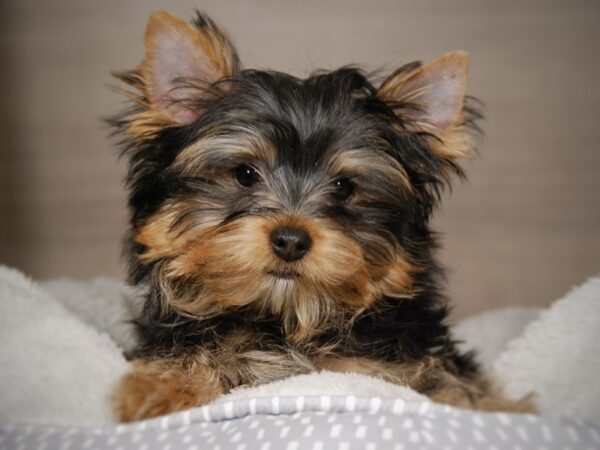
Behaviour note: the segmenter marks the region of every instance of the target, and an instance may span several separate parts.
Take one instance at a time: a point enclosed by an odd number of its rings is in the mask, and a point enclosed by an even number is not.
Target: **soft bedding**
[[[177,449],[198,450],[210,448],[215,450],[282,449],[290,450],[369,449],[465,449],[488,448],[537,449],[600,448],[600,429],[592,424],[572,419],[544,419],[529,415],[477,413],[426,402],[414,403],[392,398],[343,396],[296,396],[292,397],[265,397],[223,402],[131,425],[122,425],[115,427],[69,427],[23,426],[3,427],[3,448],[87,449],[126,449],[131,448],[151,450]]]
[[[300,376],[257,387],[236,390],[211,405],[131,425],[115,425],[109,398],[116,382],[129,367],[121,352],[135,344],[129,320],[137,308],[135,292],[118,282],[107,279],[78,282],[64,280],[36,283],[14,270],[0,266],[0,449],[158,448],[163,449],[302,449],[519,448],[600,448],[600,278],[593,278],[546,309],[516,308],[488,312],[461,322],[453,331],[466,348],[477,348],[485,366],[499,378],[514,397],[532,391],[536,394],[541,416],[474,412],[435,404],[412,390],[363,375],[323,372]]]

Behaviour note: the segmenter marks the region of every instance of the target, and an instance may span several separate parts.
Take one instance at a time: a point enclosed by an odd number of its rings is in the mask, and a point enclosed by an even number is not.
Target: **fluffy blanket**
[[[128,321],[139,307],[134,291],[117,281],[101,278],[85,282],[64,280],[36,283],[15,270],[0,266],[0,423],[56,424],[61,425],[108,425],[114,422],[109,398],[115,384],[129,367],[121,352],[134,346],[133,330]],[[518,397],[534,391],[542,414],[549,416],[569,416],[600,422],[600,278],[593,278],[546,309],[514,308],[488,312],[465,320],[453,329],[457,338],[464,340],[464,347],[477,349],[485,366],[503,382],[509,394]],[[249,397],[343,395],[399,398],[409,402],[426,404],[430,401],[407,388],[390,384],[378,379],[361,375],[322,372],[309,375],[303,375],[257,387],[234,391],[216,402],[221,403]]]

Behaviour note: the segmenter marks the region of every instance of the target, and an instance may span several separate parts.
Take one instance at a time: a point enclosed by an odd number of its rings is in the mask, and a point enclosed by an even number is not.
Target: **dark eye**
[[[250,187],[261,181],[260,175],[253,166],[243,164],[237,167],[234,171],[234,175],[236,180],[241,186],[246,187]]]
[[[350,198],[354,191],[355,185],[350,179],[346,178],[337,178],[333,183],[335,190],[335,195],[338,200],[342,201],[346,200]]]

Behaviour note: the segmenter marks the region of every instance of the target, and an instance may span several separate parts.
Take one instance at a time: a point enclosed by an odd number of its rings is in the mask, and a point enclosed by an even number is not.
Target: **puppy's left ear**
[[[461,51],[453,51],[429,63],[412,63],[402,67],[387,78],[378,90],[378,97],[390,106],[409,130],[430,135],[429,146],[437,156],[453,165],[456,158],[468,157],[472,148],[471,136],[465,124],[465,96],[468,67],[468,58],[466,53]]]

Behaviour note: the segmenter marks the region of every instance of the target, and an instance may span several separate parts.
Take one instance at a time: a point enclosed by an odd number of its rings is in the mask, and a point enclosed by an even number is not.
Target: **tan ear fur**
[[[141,65],[135,70],[117,75],[121,80],[134,87],[140,94],[125,93],[136,106],[136,110],[125,118],[126,128],[133,136],[141,138],[151,136],[159,130],[169,126],[185,125],[196,120],[202,112],[198,105],[201,95],[206,93],[215,82],[235,76],[239,70],[239,60],[236,52],[226,36],[208,16],[199,13],[191,24],[165,11],[157,11],[150,16],[145,33],[145,56]]]
[[[379,98],[389,103],[406,121],[410,129],[429,133],[436,138],[431,140],[431,148],[438,156],[451,160],[469,156],[472,148],[471,136],[464,125],[465,117],[464,110],[468,64],[468,55],[461,51],[454,51],[446,54],[431,62],[423,64],[415,63],[402,67],[386,79],[379,89],[378,94]]]

